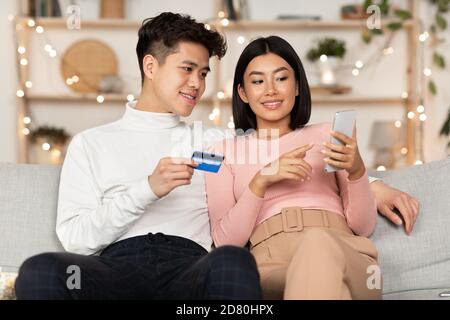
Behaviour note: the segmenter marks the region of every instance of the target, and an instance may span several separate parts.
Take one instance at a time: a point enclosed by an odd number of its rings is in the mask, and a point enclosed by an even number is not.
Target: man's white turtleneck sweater
[[[56,232],[65,249],[70,252],[89,255],[97,253],[113,242],[136,236],[159,232],[191,239],[209,251],[212,245],[207,206],[203,172],[195,170],[190,185],[177,187],[166,196],[158,199],[149,186],[148,179],[161,158],[173,156],[191,157],[193,148],[193,128],[180,121],[180,117],[169,113],[155,113],[135,110],[135,102],[127,104],[125,113],[120,120],[98,127],[87,130],[74,136],[69,146],[62,170],[60,181]],[[216,133],[202,138],[203,148],[222,138],[219,130]]]

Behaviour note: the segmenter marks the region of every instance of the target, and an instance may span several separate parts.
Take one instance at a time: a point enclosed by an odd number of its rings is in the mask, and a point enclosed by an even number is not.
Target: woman
[[[308,125],[311,109],[310,90],[302,64],[294,49],[282,38],[273,36],[254,40],[244,50],[237,63],[233,88],[233,114],[236,128],[255,132],[223,141],[214,147],[214,152],[225,154],[225,160],[218,174],[206,174],[207,195],[212,235],[216,246],[228,244],[242,246],[249,244],[258,266],[264,297],[272,299],[379,299],[381,295],[380,281],[374,281],[370,278],[377,270],[377,250],[368,237],[375,228],[377,214],[375,201],[371,193],[366,169],[358,150],[356,138],[331,132],[331,123]],[[326,162],[342,170],[327,174],[324,169]],[[343,146],[330,144],[330,135],[343,142]],[[255,161],[256,155],[263,155],[263,161]]]

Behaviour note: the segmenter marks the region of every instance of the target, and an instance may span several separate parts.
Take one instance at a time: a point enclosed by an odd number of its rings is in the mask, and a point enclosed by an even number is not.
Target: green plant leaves
[[[372,40],[372,34],[369,29],[365,29],[362,33],[361,36],[364,43],[369,44]]]
[[[437,88],[435,82],[432,80],[430,80],[428,84],[428,88],[430,92],[434,95],[438,94],[437,93]]]
[[[436,23],[438,27],[442,30],[446,30],[447,28],[447,21],[442,15],[438,14],[436,16]]]
[[[345,55],[346,51],[346,45],[345,41],[344,41],[329,37],[328,37],[317,40],[317,46],[310,49],[307,53],[307,57],[310,61],[314,61],[318,59],[322,55],[333,56],[341,58]]]
[[[445,57],[440,54],[436,52],[433,55],[433,61],[435,65],[442,69],[444,69],[446,64],[445,61]]]
[[[443,126],[440,131],[440,135],[443,135],[448,136],[450,133],[450,107],[449,110],[447,118],[443,125]],[[450,141],[449,144],[450,146]]]
[[[40,138],[46,138],[50,142],[53,144],[65,144],[68,140],[70,137],[69,132],[68,134],[64,128],[59,128],[45,125],[40,127],[39,127],[31,132],[30,139],[31,142],[34,143]]]
[[[411,19],[412,17],[412,15],[409,11],[405,10],[398,9],[394,11],[394,14],[398,17],[403,20]]]
[[[392,31],[396,31],[402,28],[403,23],[401,22],[392,22],[387,25],[387,28]]]
[[[449,11],[450,4],[450,0],[439,0],[437,1],[438,7],[438,11],[444,13],[445,13]]]

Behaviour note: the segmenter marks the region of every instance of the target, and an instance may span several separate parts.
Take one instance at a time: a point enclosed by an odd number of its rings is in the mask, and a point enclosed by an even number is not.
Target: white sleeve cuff
[[[159,197],[155,195],[150,186],[148,181],[148,177],[144,177],[146,178],[139,180],[134,184],[131,187],[129,191],[132,198],[135,199],[137,205],[138,205],[143,208],[149,204],[154,202],[158,200],[160,198]]]

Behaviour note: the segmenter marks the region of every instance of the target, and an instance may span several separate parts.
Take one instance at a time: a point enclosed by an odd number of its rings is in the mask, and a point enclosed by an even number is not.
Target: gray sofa
[[[371,238],[379,249],[381,270],[384,282],[384,299],[445,299],[439,297],[439,293],[450,289],[450,210],[450,158],[440,161],[390,172],[377,173],[388,183],[415,196],[421,202],[421,211],[411,236],[407,236],[401,227],[396,227],[380,215],[376,231]],[[0,265],[4,271],[15,271],[26,258],[42,252],[63,250],[55,234],[55,228],[58,186],[60,167],[53,166],[0,164]]]

